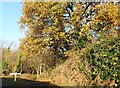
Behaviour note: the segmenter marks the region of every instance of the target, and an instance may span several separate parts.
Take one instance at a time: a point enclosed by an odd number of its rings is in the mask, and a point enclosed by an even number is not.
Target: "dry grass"
[[[59,65],[55,68],[49,71],[42,73],[44,74],[40,76],[37,80],[50,80],[51,82],[60,86],[76,86],[80,85],[78,86],[83,86],[87,85],[89,81],[86,79],[85,75],[83,75],[83,74],[79,72],[78,68],[78,64],[80,64],[80,58],[81,57],[77,56],[76,52],[72,51],[69,53],[69,59],[65,61],[65,62],[60,65]],[[77,53],[79,53],[78,51]]]

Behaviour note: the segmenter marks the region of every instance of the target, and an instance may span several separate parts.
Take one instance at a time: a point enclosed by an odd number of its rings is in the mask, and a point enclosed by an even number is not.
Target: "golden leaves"
[[[65,11],[66,2],[50,2],[52,3],[46,2],[32,2],[26,3],[28,2],[23,2],[23,16],[24,16],[26,20],[25,22],[23,21],[22,20],[24,20],[22,17],[21,21],[21,23],[26,23],[29,29],[27,34],[26,35],[27,38],[25,39],[27,43],[26,43],[20,46],[24,47],[24,50],[26,57],[32,58],[33,57],[35,58],[39,56],[40,54],[39,52],[46,47],[49,47],[50,45],[54,46],[52,45],[59,43],[61,44],[64,39],[66,38],[65,35],[63,15]],[[59,40],[61,42],[56,42]],[[56,45],[55,47],[57,48]]]
[[[64,32],[60,32],[60,36],[62,37],[66,35],[65,34]]]
[[[96,13],[95,16],[92,21],[91,25],[92,27],[91,28],[96,31],[98,32],[98,36],[100,37],[104,35],[103,34],[107,37],[107,34],[109,37],[109,32],[110,34],[112,30],[113,31],[118,24],[117,19],[120,18],[118,14],[118,5],[115,5],[111,3],[107,3],[105,4],[101,5],[103,6],[96,5],[94,9],[96,9],[95,12]]]
[[[81,32],[79,32],[80,37],[82,37],[83,33]]]
[[[97,19],[95,20],[107,21],[105,22],[110,21],[115,22],[115,21],[118,16],[118,7],[113,4],[106,3],[108,4],[104,5],[104,9],[103,7],[100,11],[97,11],[97,14],[95,18]]]
[[[66,11],[65,7],[66,8],[67,3],[65,2],[50,2],[52,3],[44,2],[39,2],[33,3],[31,2],[27,3],[25,2],[23,6],[23,16],[21,19],[21,23],[26,24],[27,24],[29,33],[25,36],[27,36],[26,41],[27,39],[27,43],[24,45],[23,45],[26,52],[29,56],[29,52],[34,53],[38,53],[40,48],[45,48],[43,47],[58,45],[57,47],[60,47],[58,46],[63,44],[60,44],[65,42],[63,41],[67,41],[70,39],[66,37],[65,27],[64,25],[66,24],[64,20],[63,19],[63,13],[64,15]],[[76,38],[76,35],[80,37],[81,37],[84,35],[86,35],[88,40],[89,40],[93,39],[88,35],[90,34],[90,30],[94,30],[97,34],[98,33],[99,38],[104,32],[105,34],[106,29],[110,30],[115,28],[114,27],[118,24],[117,23],[119,17],[118,14],[117,10],[118,11],[117,5],[109,4],[111,3],[103,4],[101,7],[100,4],[95,4],[95,7],[91,5],[91,10],[95,10],[94,15],[88,15],[90,14],[90,10],[85,12],[85,8],[82,6],[85,4],[78,4],[77,2],[74,6],[76,7],[74,11],[71,14],[71,16],[69,22],[70,26],[73,26],[71,32],[72,36],[71,34],[70,37],[75,36]],[[111,30],[111,32],[112,36],[115,32],[112,32]],[[34,54],[33,56],[30,57],[34,57]],[[88,17],[86,16],[87,14],[88,16]],[[69,2],[68,4],[70,4]],[[87,22],[84,22],[85,21]]]

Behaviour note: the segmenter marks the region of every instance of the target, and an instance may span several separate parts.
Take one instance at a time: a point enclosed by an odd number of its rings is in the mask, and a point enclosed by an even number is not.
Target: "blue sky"
[[[2,19],[2,24],[3,25],[0,25],[1,26],[3,27],[0,27],[1,30],[0,31],[1,32],[0,35],[2,35],[0,38],[0,40],[10,42],[8,43],[13,42],[14,42],[14,45],[15,43],[18,48],[19,44],[19,39],[23,37],[24,37],[24,31],[19,29],[20,25],[21,24],[16,23],[18,22],[21,15],[22,15],[22,10],[21,12],[22,6],[23,5],[19,2],[1,2],[2,5],[1,4],[0,6],[2,6],[2,12],[1,11],[2,15],[2,18],[1,17],[0,19]]]

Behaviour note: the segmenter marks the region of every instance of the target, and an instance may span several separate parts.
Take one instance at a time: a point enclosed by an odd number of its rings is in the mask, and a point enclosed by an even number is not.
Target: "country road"
[[[8,85],[10,87],[14,87],[12,86],[17,87],[15,86],[19,87],[24,88],[22,87],[27,87],[27,86],[35,88],[36,86],[40,88],[61,88],[61,87],[50,83],[50,82],[34,81],[30,80],[29,80],[18,78],[17,77],[17,81],[14,81],[14,78],[4,78],[0,78],[0,81],[2,79],[2,88],[6,87],[7,86],[7,88],[8,88]]]

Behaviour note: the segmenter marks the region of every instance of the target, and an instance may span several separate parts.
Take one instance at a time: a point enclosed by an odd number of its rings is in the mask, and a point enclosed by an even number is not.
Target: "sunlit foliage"
[[[21,53],[26,60],[27,60],[30,65],[31,63],[31,68],[37,69],[36,70],[37,74],[41,74],[42,71],[44,66],[43,65],[51,67],[51,66],[56,64],[56,63],[59,59],[63,60],[67,60],[67,55],[64,55],[71,49],[76,50],[80,50],[83,48],[89,47],[87,44],[93,43],[104,38],[111,38],[111,36],[118,37],[119,33],[119,28],[120,24],[118,22],[120,19],[118,8],[118,3],[114,4],[114,3],[105,2],[107,3],[95,2],[85,2],[87,3],[79,2],[23,2],[22,15],[20,19],[21,28],[23,28],[27,26],[28,28],[26,31],[26,37],[22,39],[21,40],[20,48]],[[103,43],[101,46],[104,45]],[[101,51],[104,52],[104,51],[105,50]],[[96,71],[99,72],[99,70]]]

